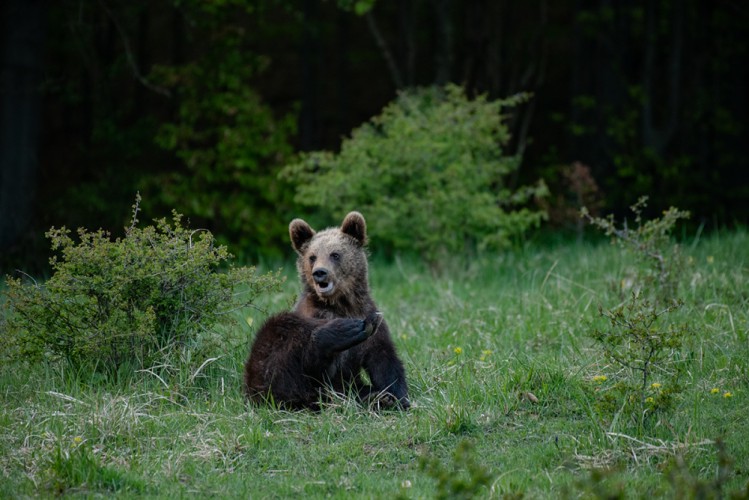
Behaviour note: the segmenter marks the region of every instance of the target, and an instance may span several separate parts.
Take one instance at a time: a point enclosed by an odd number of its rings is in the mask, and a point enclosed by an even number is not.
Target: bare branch
[[[365,14],[368,27],[382,53],[391,75],[391,77],[397,89],[402,89],[404,86],[404,81],[396,62],[381,33],[377,25],[371,10]]]
[[[131,48],[129,39],[122,26],[112,12],[104,0],[100,0],[100,4],[119,33],[128,63],[132,71],[135,78],[144,86],[150,90],[167,97],[171,97],[170,91],[164,87],[158,86],[152,83],[141,73],[134,56]]]

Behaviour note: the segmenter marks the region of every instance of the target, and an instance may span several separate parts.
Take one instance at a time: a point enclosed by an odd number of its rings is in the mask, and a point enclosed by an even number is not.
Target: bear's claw
[[[368,337],[374,335],[379,327],[383,320],[382,312],[376,311],[367,316],[364,321],[365,321],[365,330]]]

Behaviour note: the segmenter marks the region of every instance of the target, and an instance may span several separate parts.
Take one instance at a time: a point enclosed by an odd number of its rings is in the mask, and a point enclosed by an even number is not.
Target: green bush
[[[7,356],[14,360],[65,359],[77,367],[91,367],[100,372],[115,373],[124,364],[136,367],[147,367],[167,361],[177,346],[194,347],[200,343],[202,334],[231,319],[234,308],[251,304],[259,295],[278,286],[281,280],[274,274],[259,275],[254,268],[229,268],[227,272],[219,272],[219,267],[231,258],[224,246],[216,246],[210,232],[183,227],[180,215],[174,212],[171,224],[165,219],[156,220],[156,226],[136,227],[139,198],[134,207],[133,223],[126,231],[124,238],[112,240],[108,232],[79,229],[77,243],[66,228],[52,229],[47,233],[52,249],[61,255],[50,259],[54,275],[43,285],[35,282],[25,283],[16,278],[8,278],[3,315]]]
[[[155,65],[150,78],[172,93],[176,107],[174,119],[159,126],[155,139],[160,147],[175,154],[182,164],[180,168],[160,174],[144,181],[146,192],[163,207],[174,207],[189,214],[239,249],[241,258],[254,257],[261,253],[271,253],[273,248],[286,248],[287,231],[279,212],[290,211],[291,191],[278,176],[279,170],[292,153],[291,139],[296,127],[295,112],[277,116],[252,86],[253,81],[270,63],[253,51],[254,33],[245,26],[256,5],[250,1],[212,2],[190,0],[181,2],[180,10],[190,22],[198,48],[195,58],[181,65]]]
[[[287,166],[283,172],[297,184],[296,199],[300,203],[316,207],[332,220],[355,208],[377,222],[370,228],[374,240],[396,251],[416,251],[433,264],[446,253],[460,252],[474,246],[495,247],[507,244],[510,238],[539,223],[546,214],[524,206],[534,197],[545,194],[545,185],[512,189],[507,178],[519,168],[519,158],[503,154],[502,147],[510,140],[502,110],[526,100],[525,95],[491,102],[484,95],[469,100],[461,87],[450,85],[443,88],[429,88],[403,92],[376,117],[353,131],[350,138],[344,139],[339,153],[322,151],[303,154],[297,163]]]
[[[602,231],[621,247],[634,255],[643,266],[638,266],[638,272],[635,278],[637,287],[645,289],[658,299],[668,303],[678,296],[678,281],[684,265],[678,245],[672,241],[671,234],[677,222],[690,217],[690,213],[673,207],[663,212],[662,217],[653,218],[647,221],[643,220],[642,212],[647,206],[648,196],[643,196],[630,208],[635,217],[635,228],[629,228],[625,221],[621,227],[617,227],[612,214],[605,218],[592,216],[587,207],[582,207],[581,214],[588,222]]]
[[[689,213],[671,207],[659,217],[644,221],[642,213],[647,203],[647,197],[642,197],[631,208],[636,219],[632,229],[625,223],[619,228],[611,215],[606,218],[592,216],[584,206],[580,215],[607,235],[626,252],[633,254],[638,263],[633,278],[630,298],[608,310],[599,305],[599,314],[607,319],[608,326],[594,329],[590,334],[601,349],[607,361],[621,368],[613,385],[597,389],[599,411],[605,415],[612,415],[614,423],[621,421],[624,425],[633,424],[642,435],[657,415],[669,415],[676,406],[676,399],[683,390],[681,379],[685,370],[685,363],[681,356],[684,343],[691,334],[689,327],[667,319],[684,305],[678,297],[679,278],[683,265],[678,245],[672,242],[670,235],[677,221],[689,217]]]
[[[674,302],[670,306],[660,308],[634,292],[629,301],[605,312],[599,305],[599,313],[608,320],[608,327],[594,329],[591,335],[600,347],[608,362],[621,368],[616,376],[616,382],[612,387],[599,391],[599,408],[604,415],[611,415],[626,426],[631,423],[641,432],[645,430],[646,425],[653,421],[652,417],[659,414],[670,414],[676,406],[675,398],[683,391],[681,381],[685,366],[680,356],[684,341],[690,332],[686,325],[666,322],[665,317],[682,307],[682,302]]]

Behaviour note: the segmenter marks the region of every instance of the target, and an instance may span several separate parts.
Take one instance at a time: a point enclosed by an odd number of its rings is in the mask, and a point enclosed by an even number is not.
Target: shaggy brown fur
[[[408,392],[403,366],[396,353],[387,324],[378,312],[369,290],[366,245],[366,222],[359,212],[350,212],[339,228],[331,228],[316,233],[304,220],[296,219],[290,223],[289,229],[292,245],[298,254],[297,266],[303,289],[293,311],[273,316],[260,328],[245,366],[245,391],[253,401],[262,401],[271,398],[280,405],[295,408],[316,408],[326,387],[338,392],[354,390],[362,400],[376,400],[386,406],[409,407]],[[362,368],[367,372],[371,385],[365,384],[361,377]]]

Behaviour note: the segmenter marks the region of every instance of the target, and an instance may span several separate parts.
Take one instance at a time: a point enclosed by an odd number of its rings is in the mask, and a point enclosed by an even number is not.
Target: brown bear
[[[268,319],[258,332],[245,366],[245,391],[250,400],[257,402],[272,401],[281,407],[295,409],[306,408],[317,409],[331,389],[339,394],[353,391],[363,402],[373,402],[386,407],[409,408],[408,390],[403,365],[398,357],[387,326],[370,294],[368,275],[366,222],[359,212],[350,212],[339,227],[316,232],[304,220],[296,219],[289,224],[290,240],[298,255],[297,266],[302,285],[302,291],[293,311],[278,314]],[[361,375],[363,368],[371,383],[365,383]]]

